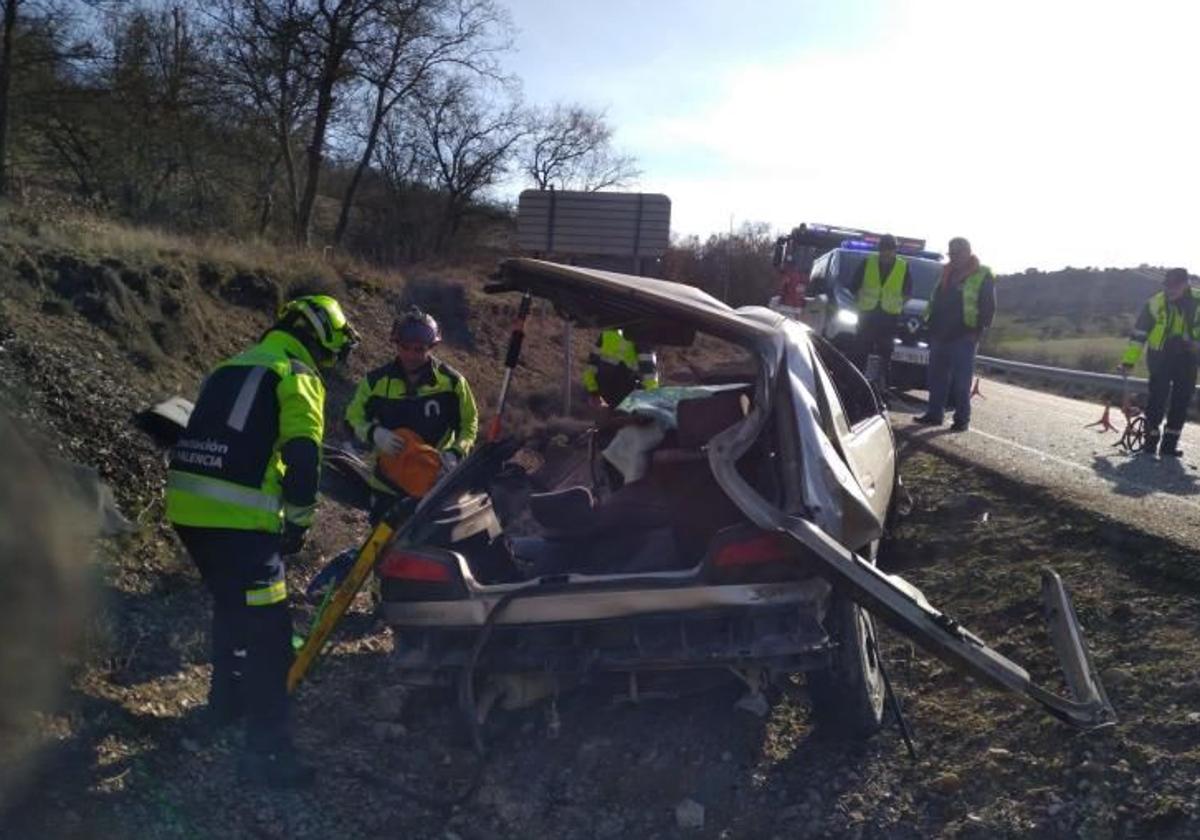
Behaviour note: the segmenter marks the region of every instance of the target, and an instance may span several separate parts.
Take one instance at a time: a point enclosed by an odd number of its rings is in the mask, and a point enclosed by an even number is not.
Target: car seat
[[[652,453],[647,480],[666,499],[672,527],[681,551],[687,557],[698,558],[703,555],[711,538],[721,529],[745,520],[744,516],[715,481],[703,448],[715,434],[744,419],[749,411],[748,389],[729,389],[705,397],[682,400],[677,404],[674,446],[661,446]]]

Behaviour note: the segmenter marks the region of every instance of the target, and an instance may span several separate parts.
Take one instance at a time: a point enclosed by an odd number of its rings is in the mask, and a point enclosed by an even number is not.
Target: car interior
[[[544,492],[525,492],[518,516],[505,515],[506,524],[518,519],[524,526],[505,535],[486,492],[479,500],[469,495],[436,516],[439,535],[428,534],[428,544],[448,546],[464,556],[476,581],[485,585],[576,574],[607,575],[683,572],[700,567],[721,531],[748,523],[714,478],[705,448],[713,436],[746,417],[753,407],[755,377],[761,374],[750,352],[717,335],[699,332],[685,321],[668,319],[655,312],[622,309],[623,301],[574,300],[572,289],[554,289],[555,306],[585,326],[602,328],[618,325],[640,346],[654,346],[662,357],[675,351],[684,362],[664,370],[663,390],[672,393],[658,404],[640,406],[634,396],[656,394],[639,390],[590,431],[588,481],[575,480]],[[784,491],[778,465],[774,411],[756,441],[735,465],[742,477],[765,498],[779,501]],[[840,400],[850,425],[880,410],[870,390],[857,374],[842,388],[850,364],[828,344],[816,338],[821,359],[834,382],[834,402]],[[652,423],[658,426],[644,452],[637,453],[643,467],[632,475],[616,468],[616,460],[604,457],[614,440],[630,429]],[[714,341],[730,352],[706,355],[704,366],[691,363],[700,346],[711,347]],[[724,357],[729,364],[712,363]]]
[[[718,532],[747,521],[712,476],[705,447],[714,435],[746,417],[752,406],[753,361],[736,347],[737,361],[701,376],[680,371],[687,384],[663,383],[671,396],[649,412],[641,411],[634,396],[591,431],[589,483],[578,482],[526,495],[523,535],[504,537],[487,494],[469,494],[439,513],[425,540],[452,548],[464,556],[476,581],[486,585],[568,574],[611,575],[680,571],[698,567]],[[660,440],[645,453],[645,473],[629,481],[602,454],[622,430],[656,422],[662,429]],[[744,477],[772,497],[779,482],[771,473],[771,424],[737,464]],[[638,337],[644,342],[653,337],[656,347],[692,347],[697,333],[671,324],[667,330],[643,328]]]
[[[744,517],[719,487],[711,473],[704,448],[713,435],[745,417],[750,408],[750,386],[728,388],[702,397],[682,399],[676,404],[676,427],[665,432],[663,439],[649,454],[646,475],[609,491],[578,485],[529,496],[529,510],[543,532],[539,536],[514,539],[516,557],[530,562],[532,576],[569,573],[615,574],[678,570],[694,567],[702,558],[711,539],[724,528],[743,522]],[[756,446],[738,465],[749,477],[757,474],[763,461],[763,447]],[[601,429],[595,433],[603,438],[612,434]]]

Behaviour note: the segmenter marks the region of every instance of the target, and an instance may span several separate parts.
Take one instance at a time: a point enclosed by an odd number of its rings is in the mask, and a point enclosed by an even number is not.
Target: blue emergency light
[[[841,247],[848,250],[861,251],[878,251],[878,243],[864,240],[858,240],[848,239],[841,242]]]
[[[903,255],[932,259],[940,261],[942,255],[924,250],[924,241],[897,237],[897,252]],[[869,252],[878,252],[879,240],[878,236],[869,238],[847,239],[842,241],[840,247],[847,250]]]

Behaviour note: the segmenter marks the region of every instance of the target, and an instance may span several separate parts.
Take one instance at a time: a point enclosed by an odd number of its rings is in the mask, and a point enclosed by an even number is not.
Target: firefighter
[[[1139,314],[1121,363],[1121,371],[1127,375],[1141,356],[1143,345],[1148,347],[1149,397],[1145,415],[1145,435],[1142,452],[1148,454],[1158,453],[1161,457],[1180,457],[1178,444],[1197,379],[1197,340],[1200,336],[1200,324],[1196,324],[1198,291],[1189,286],[1187,270],[1174,267],[1165,274],[1162,290],[1149,299]],[[1167,426],[1159,434],[1165,411]]]
[[[955,413],[951,431],[964,432],[968,429],[971,409],[970,396],[976,352],[984,331],[992,325],[996,307],[994,275],[972,252],[970,244],[965,238],[956,237],[948,243],[948,260],[923,315],[929,327],[930,354],[927,372],[929,399],[927,411],[913,420],[922,425],[942,425],[948,396],[952,401]]]
[[[166,494],[166,513],[213,596],[212,671],[206,716],[214,729],[245,717],[246,742],[238,763],[241,778],[277,786],[300,786],[313,780],[313,770],[298,759],[291,737],[286,679],[292,658],[292,626],[288,608],[283,557],[299,553],[315,514],[324,424],[325,388],[320,371],[343,361],[358,339],[337,301],[321,294],[294,298],[279,309],[276,323],[250,349],[219,364],[205,379],[186,429],[172,451]]]
[[[432,355],[432,350],[442,340],[439,325],[433,317],[414,307],[394,319],[390,337],[396,352],[394,360],[368,373],[359,383],[344,416],[358,440],[372,448],[377,456],[374,470],[369,481],[372,488],[371,519],[376,522],[395,501],[409,495],[385,473],[378,457],[397,454],[404,444],[392,431],[405,428],[440,452],[443,468],[450,469],[471,450],[477,437],[478,417],[475,399],[466,378],[452,367]]]
[[[891,234],[880,237],[877,255],[873,252],[862,262],[848,286],[848,290],[857,293],[859,358],[863,370],[882,392],[886,389],[887,373],[893,350],[898,321],[905,302],[912,294],[912,278],[907,261],[896,255],[897,245]],[[871,356],[878,356],[878,362],[872,363]]]
[[[644,351],[639,349],[632,340],[626,338],[621,329],[605,329],[598,337],[583,374],[583,383],[593,405],[599,407],[610,406],[615,407],[636,389],[654,390],[660,387],[656,353],[652,350]]]

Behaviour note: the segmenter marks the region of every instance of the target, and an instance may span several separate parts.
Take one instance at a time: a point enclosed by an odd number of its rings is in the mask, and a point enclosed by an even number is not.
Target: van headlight
[[[846,326],[856,326],[859,321],[859,316],[857,312],[847,309],[839,309],[836,315],[837,322]]]

